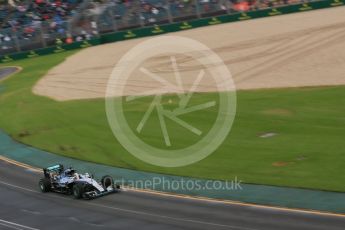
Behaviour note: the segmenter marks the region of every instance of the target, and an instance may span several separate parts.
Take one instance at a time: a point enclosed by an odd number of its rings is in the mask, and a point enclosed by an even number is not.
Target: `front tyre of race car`
[[[101,180],[101,184],[106,191],[108,187],[114,188],[114,183],[113,178],[107,175],[105,176],[103,176]]]
[[[85,191],[84,190],[84,185],[79,183],[77,183],[73,185],[73,195],[75,199],[79,199],[82,198]]]
[[[102,185],[105,190],[108,190],[109,186],[111,189],[118,190],[120,189],[120,185],[115,184],[113,178],[111,176],[107,175],[102,177],[101,182]]]
[[[51,189],[51,184],[49,179],[47,178],[43,178],[41,179],[40,179],[39,183],[39,187],[42,192],[45,193],[50,191]]]

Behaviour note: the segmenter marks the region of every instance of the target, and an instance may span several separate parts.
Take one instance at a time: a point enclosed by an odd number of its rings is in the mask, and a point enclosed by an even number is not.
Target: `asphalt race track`
[[[53,193],[44,194],[40,192],[37,184],[41,174],[0,160],[0,229],[18,229],[25,230],[48,229],[137,229],[143,230],[148,229],[209,229],[259,230],[310,229],[314,230],[321,229],[345,229],[345,217],[341,217],[280,210],[265,208],[224,204],[207,201],[203,201],[155,195],[141,192],[126,191],[89,201],[83,200],[76,200],[72,197]]]
[[[0,80],[1,80],[7,77],[7,76],[12,74],[16,72],[19,69],[16,67],[8,67],[0,69]]]

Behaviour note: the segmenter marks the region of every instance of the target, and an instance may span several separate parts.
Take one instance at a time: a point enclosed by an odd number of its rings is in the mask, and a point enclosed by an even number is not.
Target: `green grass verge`
[[[238,92],[238,110],[232,131],[224,143],[214,154],[195,164],[179,168],[161,168],[147,164],[133,157],[115,139],[107,123],[104,99],[61,102],[57,102],[47,98],[33,95],[31,91],[33,85],[51,68],[64,60],[71,52],[18,61],[10,64],[23,67],[23,71],[0,83],[0,121],[0,128],[21,142],[62,155],[99,163],[140,170],[187,176],[217,179],[232,179],[236,176],[245,182],[253,183],[319,189],[345,192],[345,87],[328,87],[242,91]],[[147,108],[149,98],[126,107],[126,118],[135,124]],[[149,131],[145,134],[149,143],[158,145],[162,142],[159,124],[151,122]],[[196,127],[203,127],[208,116],[215,112],[211,109],[205,113],[197,113],[190,119]],[[178,143],[181,147],[189,141],[194,142],[193,135],[184,135],[181,130],[172,129],[172,137],[175,133],[181,137]],[[196,101],[205,101],[217,96],[214,94],[197,94]],[[259,135],[271,132],[278,134],[273,137],[260,139]]]

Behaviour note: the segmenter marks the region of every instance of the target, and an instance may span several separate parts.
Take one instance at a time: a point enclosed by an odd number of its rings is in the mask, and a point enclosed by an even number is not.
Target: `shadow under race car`
[[[44,178],[40,179],[39,184],[41,191],[45,193],[50,191],[55,192],[71,195],[72,194],[77,199],[83,198],[86,199],[90,199],[102,196],[120,191],[120,186],[114,184],[112,177],[108,176],[103,176],[100,183],[93,179],[88,173],[82,174],[78,174],[73,168],[69,168],[65,170],[63,165],[56,165],[43,169]]]

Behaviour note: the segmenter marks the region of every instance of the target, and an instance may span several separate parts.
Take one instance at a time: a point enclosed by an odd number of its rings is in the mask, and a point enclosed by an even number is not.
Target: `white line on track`
[[[8,221],[7,221],[0,219],[0,225],[5,226],[9,228],[21,230],[40,230],[36,228],[33,228],[26,226],[16,223]]]
[[[8,185],[7,186],[16,188],[30,192],[35,193],[40,193],[37,191],[33,190],[18,186],[8,183],[4,182],[5,181],[0,181],[0,184]]]
[[[126,209],[118,208],[115,207],[98,204],[89,203],[89,205],[97,206],[98,207],[111,209],[113,210],[125,212],[140,215],[142,215],[154,217],[166,219],[168,219],[181,222],[187,222],[197,224],[209,225],[211,226],[222,227],[231,229],[246,230],[257,230],[259,229],[241,227],[237,226],[228,225],[201,221],[189,219],[174,217],[162,215],[155,214],[144,212]]]
[[[195,224],[210,225],[208,226],[220,227],[237,230],[257,230],[259,229],[241,227],[237,226],[228,225],[209,222],[195,220],[182,218],[168,216],[151,213],[144,212],[127,209],[120,208],[109,206],[99,204],[82,202],[84,203],[83,204],[97,207],[101,208],[105,208],[118,211],[123,212],[139,215],[146,216],[154,217],[163,219],[167,219],[176,221],[181,222],[186,222]],[[8,183],[0,180],[0,184],[15,188],[29,192],[34,193],[40,193],[40,192],[26,188]],[[22,230],[36,230],[38,229],[29,228],[26,228]],[[70,201],[71,200],[63,197],[59,197],[59,199],[62,199]],[[1,224],[1,220],[0,218],[0,222]]]
[[[4,226],[8,228],[5,229],[9,228],[7,229],[12,229],[23,230],[21,229],[20,228],[5,224],[1,223],[0,222],[0,226]]]

